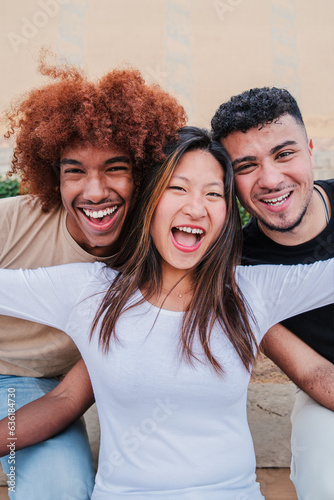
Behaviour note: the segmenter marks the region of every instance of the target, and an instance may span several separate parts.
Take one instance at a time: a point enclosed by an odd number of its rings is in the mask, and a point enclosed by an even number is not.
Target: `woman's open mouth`
[[[200,245],[204,237],[205,233],[203,229],[198,227],[182,226],[177,226],[172,228],[172,240],[174,244],[179,250],[184,251],[195,251]]]

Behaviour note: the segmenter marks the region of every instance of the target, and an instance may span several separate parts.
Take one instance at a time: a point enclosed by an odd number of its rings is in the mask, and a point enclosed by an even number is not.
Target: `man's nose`
[[[88,177],[85,181],[85,187],[84,185],[83,195],[86,200],[96,203],[100,202],[108,197],[109,193],[109,187],[106,181],[103,176],[99,175],[93,175]]]
[[[284,175],[279,167],[272,162],[273,161],[268,160],[262,164],[260,171],[260,175],[258,181],[258,186],[262,188],[271,189],[269,190],[276,189],[284,180]]]

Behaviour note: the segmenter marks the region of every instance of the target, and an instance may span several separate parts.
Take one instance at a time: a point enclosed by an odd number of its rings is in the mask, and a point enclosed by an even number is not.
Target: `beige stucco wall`
[[[0,0],[0,31],[2,35],[0,50],[1,77],[0,84],[0,110],[4,109],[15,96],[44,81],[36,72],[36,60],[41,46],[46,45],[59,55],[85,68],[94,79],[116,66],[128,63],[139,68],[149,82],[156,81],[176,95],[185,106],[191,123],[208,127],[212,116],[219,104],[234,94],[254,86],[275,85],[287,87],[295,96],[301,107],[310,136],[314,138],[317,169],[315,177],[334,176],[334,100],[331,95],[334,84],[334,3],[330,0],[322,0],[316,3],[310,0],[70,0]],[[6,155],[2,143],[2,155]]]

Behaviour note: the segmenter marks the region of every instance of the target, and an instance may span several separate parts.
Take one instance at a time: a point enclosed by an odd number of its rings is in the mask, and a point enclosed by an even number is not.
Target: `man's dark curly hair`
[[[186,115],[184,109],[173,97],[156,85],[146,85],[139,71],[132,69],[114,69],[95,83],[89,81],[77,68],[67,65],[59,67],[46,64],[42,58],[39,71],[55,81],[31,91],[12,107],[6,115],[9,123],[9,129],[4,137],[9,138],[13,133],[17,139],[10,173],[18,173],[22,181],[20,185],[39,197],[44,211],[49,211],[60,202],[59,181],[59,162],[62,151],[71,145],[86,144],[102,148],[117,147],[124,150],[130,155],[134,165],[133,174],[135,184],[138,188],[145,173],[156,163],[164,160],[164,148],[167,142],[176,139],[178,129],[186,124]]]
[[[291,115],[301,125],[305,128],[302,116],[299,108],[295,99],[287,90],[274,87],[265,87],[261,88],[253,88],[233,97],[228,101],[220,106],[216,112],[211,122],[213,138],[217,140],[227,137],[231,132],[240,131],[244,133],[253,128],[270,124],[283,115]]]

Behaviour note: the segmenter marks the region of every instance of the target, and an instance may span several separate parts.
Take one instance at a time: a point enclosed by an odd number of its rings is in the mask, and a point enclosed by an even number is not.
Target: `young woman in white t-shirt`
[[[1,271],[0,312],[51,325],[68,333],[77,344],[89,373],[99,414],[101,429],[101,446],[93,500],[146,500],[163,498],[177,500],[257,500],[263,498],[255,474],[255,457],[246,414],[247,387],[258,344],[270,326],[292,315],[333,301],[334,263],[327,261],[308,266],[266,266],[238,267],[241,249],[240,224],[234,191],[232,168],[224,149],[203,130],[187,127],[180,131],[179,141],[169,146],[165,163],[151,173],[136,213],[128,240],[119,256],[116,271],[101,264],[74,264],[30,271]],[[29,405],[18,412],[17,445],[27,445],[54,432],[77,416],[91,400],[89,381],[80,363],[65,380],[65,398],[59,397],[61,390]],[[2,422],[0,436],[6,436]],[[312,284],[312,294],[304,282]]]

